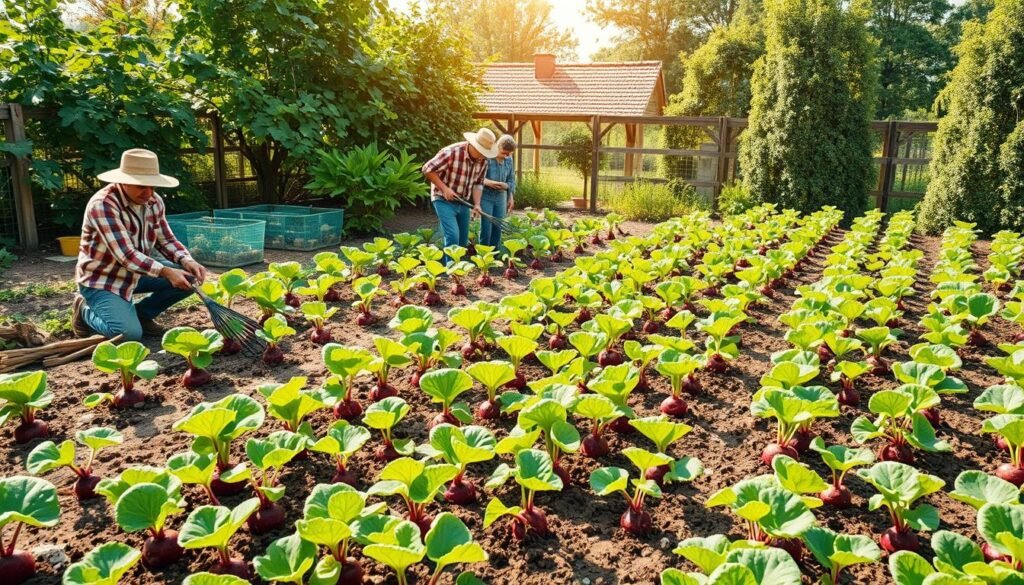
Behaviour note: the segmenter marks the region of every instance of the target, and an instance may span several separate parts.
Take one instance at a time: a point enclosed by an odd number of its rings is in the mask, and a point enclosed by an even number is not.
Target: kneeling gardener
[[[143,335],[161,336],[165,329],[153,320],[169,307],[193,293],[189,275],[201,283],[205,279],[206,269],[192,258],[187,250],[176,238],[166,222],[164,201],[153,189],[177,187],[179,183],[175,178],[160,174],[157,156],[152,151],[132,148],[122,154],[120,167],[98,175],[99,180],[109,183],[92,196],[86,207],[75,277],[79,290],[73,302],[72,328],[75,334],[83,337],[98,333],[110,338],[120,334],[127,340],[140,340]],[[133,294],[150,293],[145,299],[133,303]],[[153,254],[158,253],[164,259],[156,259]]]

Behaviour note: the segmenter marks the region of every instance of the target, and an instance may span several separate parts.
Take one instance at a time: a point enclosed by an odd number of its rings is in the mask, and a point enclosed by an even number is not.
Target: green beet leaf
[[[447,567],[456,564],[468,564],[488,561],[488,555],[479,544],[473,541],[472,533],[458,517],[446,511],[437,516],[425,537],[426,551],[427,557],[435,562],[434,576],[438,575]]]
[[[316,544],[303,540],[297,533],[273,541],[266,550],[265,554],[258,556],[253,559],[254,566],[258,575],[265,580],[302,585],[305,574],[313,567],[316,558],[317,548]]]
[[[182,356],[191,368],[207,368],[213,361],[213,355],[223,347],[223,337],[216,330],[206,330],[200,332],[190,327],[176,327],[167,331],[162,338],[162,346],[164,350]]]
[[[0,479],[0,529],[12,522],[18,522],[37,527],[52,527],[59,521],[60,511],[56,488],[49,482],[39,478],[23,476],[14,476]]]
[[[65,572],[62,581],[63,585],[117,585],[122,577],[141,559],[141,552],[126,544],[117,542],[109,542],[94,548],[83,556],[81,561],[71,564]]]
[[[161,533],[168,517],[184,511],[183,503],[163,487],[152,483],[141,483],[131,487],[118,498],[115,508],[115,520],[120,527],[127,532],[135,532],[145,530],[149,530],[157,534]]]
[[[201,506],[192,511],[179,530],[178,543],[184,549],[216,548],[224,553],[228,551],[228,541],[245,523],[248,518],[258,509],[260,503],[258,498],[251,498],[242,502],[233,509],[221,506]]]

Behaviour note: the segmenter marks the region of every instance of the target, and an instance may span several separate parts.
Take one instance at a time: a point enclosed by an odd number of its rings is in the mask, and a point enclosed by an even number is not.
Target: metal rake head
[[[238,312],[219,304],[196,287],[194,288],[208,310],[214,327],[221,335],[238,343],[244,356],[252,358],[259,357],[266,348],[266,343],[256,334],[263,329],[258,322]]]

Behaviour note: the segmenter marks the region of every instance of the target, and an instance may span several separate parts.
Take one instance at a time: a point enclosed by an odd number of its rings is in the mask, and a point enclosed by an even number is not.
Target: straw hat
[[[105,182],[144,186],[173,188],[179,186],[179,181],[172,177],[160,174],[157,154],[145,149],[130,149],[123,152],[119,168],[102,173],[97,178]]]
[[[482,128],[475,132],[464,132],[465,139],[487,158],[495,158],[499,150],[495,134],[489,128]]]

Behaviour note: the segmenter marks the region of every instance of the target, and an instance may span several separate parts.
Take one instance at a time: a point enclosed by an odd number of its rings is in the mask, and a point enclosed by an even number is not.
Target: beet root
[[[683,381],[682,391],[693,396],[697,396],[703,392],[703,388],[701,382],[692,373]]]
[[[412,522],[418,526],[422,534],[426,534],[430,529],[434,519],[432,516],[425,514],[423,516],[416,518],[408,518],[408,520]]]
[[[19,444],[23,444],[35,439],[44,438],[49,435],[48,424],[44,421],[36,419],[30,422],[24,421],[16,427],[14,432],[15,442]]]
[[[477,278],[476,283],[481,287],[489,287],[493,285],[493,278],[488,274],[484,274]]]
[[[664,477],[671,469],[670,465],[661,465],[649,468],[645,472],[645,479],[654,481],[660,487],[664,487]]]
[[[565,335],[559,334],[549,336],[548,347],[552,350],[565,350],[568,346],[568,341]]]
[[[915,458],[912,450],[909,445],[903,444],[898,445],[888,444],[880,448],[878,456],[881,461],[894,461],[909,464],[913,464]]]
[[[364,581],[364,572],[362,567],[358,560],[350,557],[346,559],[342,566],[338,580],[336,585],[363,585]]]
[[[441,304],[441,298],[439,294],[435,291],[426,291],[428,292],[424,295],[423,304],[429,306],[435,306]]]
[[[608,428],[619,434],[624,434],[626,435],[635,433],[636,429],[630,423],[630,418],[625,416],[616,419],[608,424]]]
[[[900,531],[894,527],[890,527],[884,532],[880,538],[880,543],[883,549],[890,554],[899,551],[916,551],[920,548],[920,543],[917,535],[908,529]]]
[[[313,329],[310,335],[310,340],[315,344],[320,345],[324,345],[333,341],[331,333],[325,328]]]
[[[76,497],[79,501],[91,499],[97,497],[95,489],[100,480],[99,477],[92,475],[88,475],[84,476],[80,476],[76,481],[73,490]]]
[[[663,400],[660,405],[660,411],[665,414],[674,417],[683,417],[688,411],[688,406],[685,400],[679,396],[670,395]]]
[[[0,556],[0,575],[4,575],[4,582],[13,585],[19,585],[34,576],[36,569],[36,564],[34,556],[29,551],[15,550],[11,556]]]
[[[194,368],[189,368],[182,377],[182,385],[188,388],[197,388],[209,383],[212,377],[208,371],[204,369]]]
[[[476,502],[478,497],[476,487],[471,481],[465,481],[453,482],[449,485],[444,494],[445,501],[460,506],[466,506]]]
[[[363,410],[359,402],[353,399],[346,399],[337,403],[333,409],[333,413],[336,419],[342,419],[350,421],[357,419],[361,415]]]
[[[889,362],[884,358],[871,355],[866,360],[867,365],[873,368],[869,371],[874,375],[879,376],[883,376],[887,374],[889,370]]]
[[[981,545],[981,550],[986,562],[990,563],[998,561],[1010,562],[1010,558],[1001,553],[987,542],[983,542]]]
[[[835,354],[831,350],[825,343],[820,343],[817,348],[817,354],[821,363],[827,363],[835,358]]]
[[[250,530],[254,534],[263,534],[285,525],[286,521],[285,512],[282,506],[272,502],[265,501],[247,520],[247,524]]]
[[[451,290],[451,294],[457,296],[465,296],[468,294],[465,286],[462,283],[452,284]]]
[[[113,398],[112,404],[117,408],[128,408],[140,403],[144,402],[146,397],[144,393],[136,389],[126,390],[122,388]]]
[[[374,454],[375,458],[381,461],[389,462],[395,460],[400,456],[399,454],[391,443],[387,443],[379,446],[375,449]]]
[[[618,351],[607,349],[600,352],[598,356],[598,364],[602,367],[615,366],[621,364],[623,360],[622,356]]]
[[[520,372],[516,372],[516,378],[510,382],[506,383],[504,387],[515,390],[521,390],[527,386],[527,380],[524,374]]]
[[[1008,463],[1002,463],[997,469],[995,473],[996,476],[1017,486],[1020,487],[1024,484],[1024,468],[1019,467]]]
[[[859,402],[859,393],[853,388],[852,383],[848,385],[844,383],[840,391],[837,395],[838,402],[843,405],[853,407],[857,406]]]
[[[937,428],[941,423],[941,416],[940,411],[936,408],[929,408],[923,409],[920,412],[929,422],[933,427]]]
[[[367,327],[376,323],[377,319],[374,315],[368,312],[360,312],[356,320],[356,324],[361,327]]]
[[[161,537],[157,538],[152,536],[146,538],[142,548],[142,563],[146,568],[151,570],[165,567],[179,560],[182,556],[184,551],[178,544],[177,540],[178,534],[176,530],[165,529]]]
[[[841,509],[849,507],[852,500],[852,495],[849,489],[844,486],[839,486],[831,485],[819,494],[820,499],[826,504],[834,508]]]
[[[536,506],[522,512],[520,516],[526,523],[530,530],[541,536],[549,534],[548,524],[545,513]]]
[[[726,372],[728,368],[728,363],[722,355],[715,353],[707,361],[705,367],[708,370],[712,372],[721,374]]]
[[[1005,439],[1005,438],[997,434],[994,437],[994,441],[997,448],[1003,451],[1009,451],[1009,445]]]
[[[383,385],[378,383],[369,393],[369,399],[373,402],[378,402],[384,399],[398,395],[398,390],[390,384],[384,383]]]
[[[581,450],[586,457],[592,458],[596,458],[604,456],[608,454],[610,450],[607,440],[603,436],[590,433],[582,441]]]
[[[247,561],[242,558],[235,557],[228,560],[227,563],[220,563],[209,571],[212,573],[222,575],[232,575],[245,580],[251,580],[253,576],[251,570]]]
[[[351,486],[356,487],[359,478],[358,474],[348,467],[344,468],[337,468],[332,478],[332,483],[343,483]]]
[[[771,539],[770,546],[783,550],[789,554],[794,560],[799,563],[803,556],[803,544],[801,539],[797,538],[789,539],[781,538]]]
[[[222,348],[217,352],[222,355],[233,355],[239,353],[242,349],[241,343],[234,339],[230,338],[225,338]]]
[[[427,425],[428,430],[432,429],[437,426],[443,424],[449,424],[455,426],[461,426],[461,422],[450,412],[445,413],[443,412],[435,416]]]
[[[798,453],[802,454],[806,452],[815,436],[813,432],[808,429],[799,429],[789,443]]]
[[[629,534],[638,535],[644,535],[652,531],[653,527],[653,522],[650,514],[645,510],[636,510],[631,507],[624,512],[620,518],[620,527]]]
[[[563,486],[563,490],[571,485],[571,478],[565,468],[561,466],[558,462],[554,462],[553,471],[562,481]]]
[[[486,400],[481,402],[477,409],[477,418],[484,420],[491,420],[499,418],[501,413],[500,408],[500,404],[495,400]]]
[[[646,320],[643,325],[643,332],[649,334],[656,333],[659,329],[659,325],[656,321],[652,320]]]
[[[764,448],[760,457],[761,461],[768,467],[772,467],[772,462],[777,455],[785,455],[795,459],[799,459],[799,454],[795,448],[789,445],[780,445],[776,443],[770,443]]]
[[[245,481],[240,481],[232,483],[225,482],[219,479],[219,476],[222,470],[219,469],[214,471],[214,476],[211,482],[211,489],[215,495],[220,497],[234,495],[239,493],[245,489],[247,485]]]

